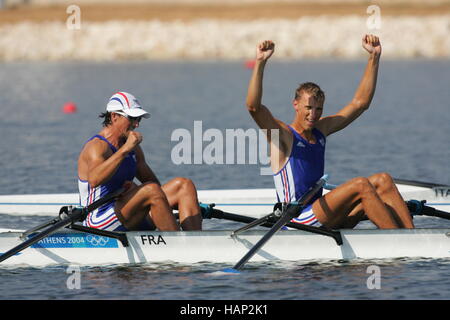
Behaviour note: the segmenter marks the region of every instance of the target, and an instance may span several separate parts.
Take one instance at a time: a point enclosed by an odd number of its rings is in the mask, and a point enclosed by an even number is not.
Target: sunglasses
[[[128,115],[123,112],[119,112],[121,111],[118,112],[114,112],[126,118],[131,122],[137,122],[139,123],[141,121],[142,117],[132,117]]]

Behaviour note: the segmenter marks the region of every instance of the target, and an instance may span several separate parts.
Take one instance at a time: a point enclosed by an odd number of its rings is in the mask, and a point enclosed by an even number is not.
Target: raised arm
[[[365,35],[362,40],[362,46],[369,54],[368,62],[367,64],[362,78],[351,102],[343,108],[335,115],[322,118],[319,122],[317,126],[326,136],[343,129],[360,116],[364,111],[368,109],[374,95],[376,87],[379,63],[381,52],[381,44],[378,37],[373,35]]]
[[[275,44],[270,40],[266,40],[258,44],[256,50],[255,67],[254,65],[252,76],[249,83],[247,98],[246,100],[247,106],[250,112],[257,112],[261,104],[263,88],[262,84],[264,71],[267,60],[271,57],[273,53],[275,48]]]
[[[249,84],[246,101],[247,108],[250,114],[261,129],[271,129],[275,127],[276,121],[268,109],[262,104],[263,86],[263,79],[265,66],[267,61],[272,55],[276,45],[270,40],[266,40],[257,45],[255,63]]]
[[[249,83],[246,104],[248,111],[254,120],[261,129],[266,129],[266,136],[270,146],[271,164],[273,171],[277,172],[285,162],[286,156],[290,151],[290,147],[292,143],[292,136],[287,126],[281,121],[276,119],[272,114],[267,107],[262,104],[263,86],[263,76],[266,63],[273,53],[276,45],[271,41],[267,40],[260,43],[256,49],[256,60],[252,75]]]
[[[267,107],[262,104],[263,88],[263,79],[265,66],[268,60],[272,55],[276,45],[269,39],[258,44],[256,50],[256,55],[255,64],[249,84],[246,101],[246,105],[249,112],[252,117],[260,128],[268,130],[268,140],[271,141],[270,129],[282,129],[280,122],[273,116]]]

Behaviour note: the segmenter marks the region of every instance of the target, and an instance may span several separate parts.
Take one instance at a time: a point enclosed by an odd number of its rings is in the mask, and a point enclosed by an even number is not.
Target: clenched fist
[[[366,34],[362,39],[362,44],[363,48],[371,54],[377,55],[378,56],[380,55],[382,50],[381,45],[381,44],[378,37],[374,35],[368,35]]]
[[[123,147],[129,152],[131,151],[138,145],[142,142],[143,138],[142,134],[138,132],[134,131],[130,131],[128,135],[127,139]]]
[[[275,44],[271,40],[267,40],[258,44],[257,48],[256,49],[256,60],[261,61],[265,61],[270,58],[273,53],[275,48]]]

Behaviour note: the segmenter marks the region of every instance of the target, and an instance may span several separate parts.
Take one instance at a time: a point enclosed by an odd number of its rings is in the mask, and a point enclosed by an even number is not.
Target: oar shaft
[[[245,256],[232,268],[239,271],[257,251],[265,245],[265,243],[291,219],[291,215],[287,211],[273,226],[254,246],[251,250],[249,250]]]
[[[433,212],[432,216],[433,216],[445,219],[450,220],[450,213],[448,212],[443,211],[435,209]]]
[[[245,264],[259,249],[263,247],[266,242],[278,231],[295,216],[298,215],[299,209],[302,209],[323,186],[326,182],[328,176],[326,175],[317,181],[315,185],[299,199],[298,203],[293,205],[289,205],[278,221],[274,225],[246,254],[233,268],[237,270],[241,269]]]
[[[114,192],[94,202],[88,206],[82,209],[76,209],[70,213],[67,217],[58,221],[55,219],[48,223],[49,224],[55,223],[47,229],[42,231],[33,237],[27,240],[15,247],[0,256],[0,262],[5,260],[21,251],[25,249],[49,235],[57,230],[65,227],[75,222],[81,221],[85,219],[88,213],[111,201],[122,193],[125,189],[121,188]],[[38,228],[34,228],[30,230],[35,230]],[[43,228],[42,224],[39,228]]]
[[[336,241],[337,245],[342,245],[342,239],[341,235],[339,231],[329,230],[307,225],[289,222],[284,225],[290,228],[305,231],[316,234],[332,237]],[[250,223],[258,219],[252,217],[234,214],[215,209],[212,209],[209,218],[214,218],[227,220],[237,222]],[[276,222],[270,219],[261,225],[262,227],[272,228]],[[236,236],[236,231],[234,233]]]
[[[49,221],[35,227],[25,231],[26,232],[23,232],[20,238],[23,239],[27,237],[27,236],[36,232],[51,225],[53,225],[59,221],[61,220],[59,218],[55,218],[55,219]]]
[[[274,213],[269,214],[259,219],[255,219],[255,220],[240,228],[232,232],[231,236],[235,236],[240,233],[245,231],[256,226],[262,225],[267,223],[271,217],[272,218],[275,217]]]
[[[423,187],[427,188],[444,187],[450,187],[449,185],[440,184],[427,182],[413,180],[401,179],[395,178],[393,179],[396,184],[401,184],[413,186]]]
[[[0,256],[0,262],[1,262],[21,251],[25,249],[56,231],[57,230],[67,226],[71,224],[76,219],[82,215],[82,211],[81,210],[72,216],[58,222],[49,228],[39,233],[35,236],[25,241],[19,245],[13,248]]]
[[[109,194],[102,198],[94,202],[86,207],[86,213],[88,213],[111,201],[116,198],[121,194],[123,193],[125,189],[124,188],[120,188],[114,192]]]
[[[428,216],[437,217],[445,219],[450,220],[450,213],[448,212],[443,211],[435,209],[435,208],[427,206],[425,206],[421,209],[423,210],[417,215],[421,215]]]
[[[239,261],[236,264],[233,268],[233,269],[238,270],[240,270],[244,264],[248,262],[248,261],[256,252],[258,250],[276,233],[284,224],[281,222],[284,222],[280,219],[272,228],[272,229],[263,236],[252,249],[248,251],[246,255]]]

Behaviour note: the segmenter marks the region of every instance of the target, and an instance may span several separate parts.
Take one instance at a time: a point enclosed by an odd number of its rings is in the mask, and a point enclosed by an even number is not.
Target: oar
[[[13,248],[0,256],[0,263],[12,256],[18,253],[41,240],[51,234],[57,230],[68,226],[76,222],[84,220],[88,214],[90,212],[98,208],[114,199],[120,195],[125,189],[121,188],[116,191],[94,202],[88,206],[81,209],[76,209],[69,213],[66,218],[59,220],[53,219],[54,224],[46,230],[42,231],[35,236],[25,241],[19,245]]]
[[[447,187],[447,188],[450,187],[450,186],[442,184],[433,183],[429,182],[418,181],[414,180],[409,180],[405,179],[393,178],[393,179],[395,183],[407,185],[428,188]]]
[[[312,198],[323,186],[328,178],[328,175],[324,175],[321,179],[318,180],[314,186],[309,189],[309,191],[304,194],[297,203],[291,203],[287,208],[282,214],[280,218],[266,234],[260,239],[238,263],[231,269],[227,269],[224,271],[231,272],[235,272],[241,269],[256,253],[269,239],[287,223],[293,218],[297,216],[302,209]]]
[[[420,201],[416,200],[408,200],[410,201],[406,201],[407,206],[410,211],[412,216],[417,215],[421,215],[428,216],[437,217],[445,219],[450,220],[450,212],[449,212],[438,210],[432,207],[424,205],[426,204],[425,200]]]
[[[223,210],[214,209],[214,204],[209,204],[209,205],[201,203],[200,206],[202,210],[202,217],[205,219],[212,219],[212,218],[225,220],[243,223],[250,224],[258,220],[257,218],[221,211]],[[324,229],[317,227],[289,222],[284,226],[294,229],[300,230],[331,237],[336,241],[337,245],[342,245],[342,239],[341,235],[339,231]],[[277,221],[278,220],[267,219],[269,220],[259,225],[268,228],[272,228]],[[236,230],[232,233],[236,234]]]

